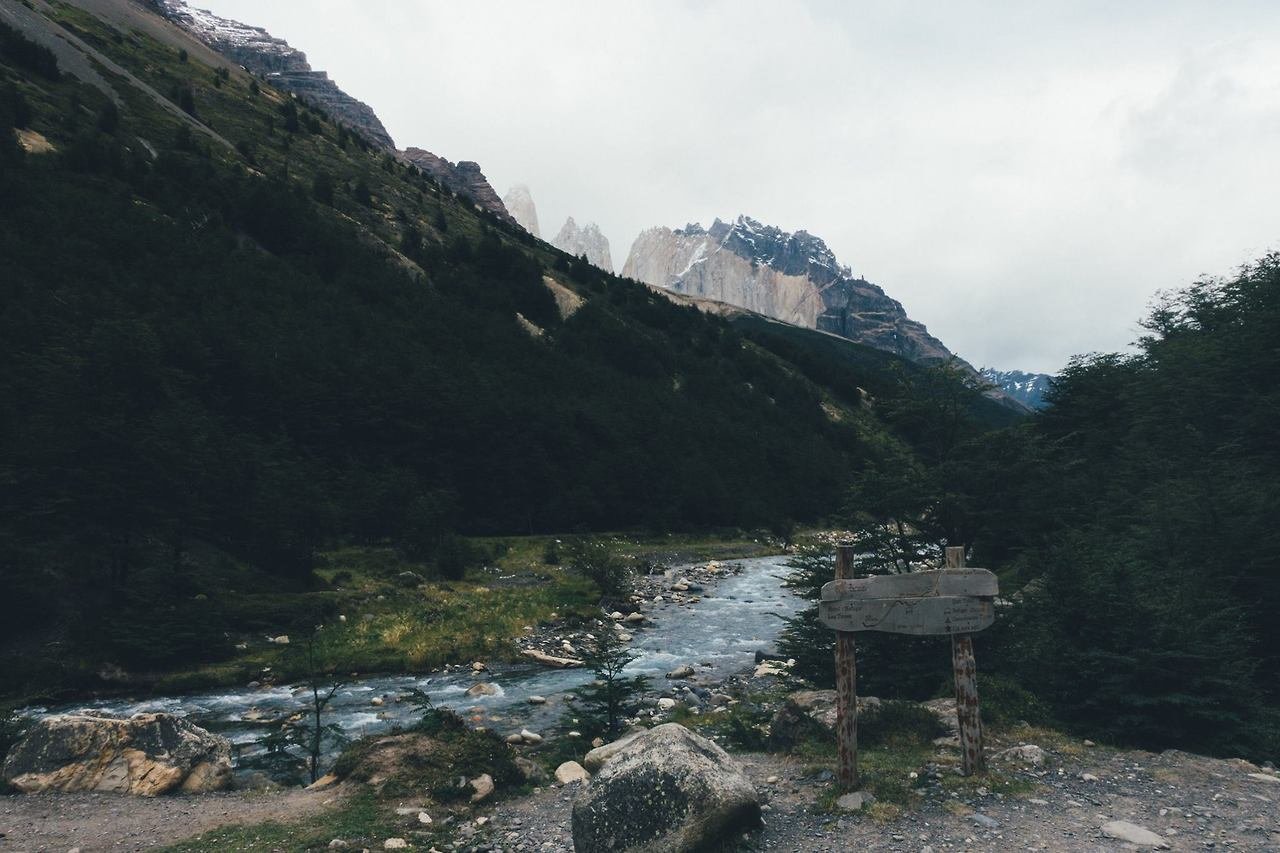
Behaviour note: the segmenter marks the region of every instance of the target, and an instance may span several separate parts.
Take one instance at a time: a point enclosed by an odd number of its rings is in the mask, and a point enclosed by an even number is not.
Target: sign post
[[[965,776],[986,772],[986,768],[976,676],[976,663],[973,648],[972,633],[967,632],[951,634],[956,704],[962,760],[962,771]],[[945,553],[946,568],[951,571],[963,570],[965,562],[964,547],[947,547]]]
[[[841,789],[846,792],[855,790],[859,783],[857,752],[856,636],[851,630],[837,630],[835,654],[837,701],[837,719],[836,726],[838,753],[838,782]],[[853,544],[837,545],[835,571],[836,582],[853,579]]]
[[[946,570],[853,578],[853,545],[839,545],[836,554],[836,579],[822,587],[819,609],[819,620],[837,632],[836,649],[838,776],[842,789],[851,790],[858,785],[856,730],[857,726],[855,636],[857,631],[876,631],[920,636],[941,635],[951,636],[956,699],[964,775],[986,772],[972,636],[994,622],[994,599],[999,589],[995,575],[985,569],[965,568],[963,547],[946,548]]]

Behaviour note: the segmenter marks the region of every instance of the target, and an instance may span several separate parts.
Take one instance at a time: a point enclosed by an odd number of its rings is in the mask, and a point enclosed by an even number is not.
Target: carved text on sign
[[[994,620],[994,605],[990,598],[945,595],[910,598],[844,598],[833,601],[822,601],[819,605],[819,617],[823,624],[832,629],[849,632],[874,631],[924,636],[931,635],[947,635],[976,632],[990,626]]]

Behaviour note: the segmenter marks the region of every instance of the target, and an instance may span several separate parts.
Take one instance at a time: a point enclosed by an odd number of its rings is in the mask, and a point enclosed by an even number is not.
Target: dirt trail
[[[341,796],[334,791],[291,790],[272,792],[242,792],[149,798],[93,793],[2,796],[0,802],[0,851],[57,851],[63,853],[77,847],[84,853],[92,851],[139,851],[174,843],[224,825],[272,821],[291,822],[335,805]]]

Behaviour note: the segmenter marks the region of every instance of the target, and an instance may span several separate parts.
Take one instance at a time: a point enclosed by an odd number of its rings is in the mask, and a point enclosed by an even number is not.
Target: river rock
[[[531,695],[527,698],[527,702],[532,705],[541,705],[546,704],[547,700],[545,697],[538,695]]]
[[[70,714],[44,718],[10,750],[3,767],[3,779],[23,793],[96,791],[152,796],[173,792],[201,793],[228,788],[232,781],[230,742],[179,717],[164,713],[148,713],[124,719],[86,714]]]
[[[679,704],[675,699],[668,697],[663,697],[658,699],[656,703],[658,710],[665,712],[673,711]]]
[[[469,800],[473,803],[477,803],[486,799],[493,794],[495,788],[495,784],[491,775],[486,773],[469,780],[469,784],[474,791]]]
[[[681,665],[675,669],[666,673],[666,678],[675,680],[682,679],[686,679],[694,675],[695,671],[690,665]]]
[[[625,617],[624,622],[634,624],[642,623],[646,620],[646,616],[642,613],[637,611],[632,613]]]
[[[478,682],[466,691],[466,695],[474,697],[479,696],[488,696],[495,695],[499,692],[497,686],[488,682]]]
[[[575,761],[566,761],[557,767],[555,774],[556,779],[561,785],[565,785],[576,782],[586,782],[590,780],[590,775],[582,765]]]
[[[726,838],[741,829],[760,824],[759,796],[737,763],[719,746],[671,722],[637,735],[608,762],[573,803],[572,830],[575,852],[584,853],[631,851],[642,853],[697,850]]]
[[[528,729],[522,729],[519,735],[523,743],[531,745],[537,745],[542,743],[544,739],[541,735],[531,731]]]
[[[514,762],[521,775],[525,781],[531,784],[538,785],[544,784],[547,780],[547,775],[545,770],[537,763],[529,759],[522,756],[515,756]],[[516,738],[519,739],[519,735],[515,735]],[[511,742],[509,737],[507,742]]]
[[[859,791],[842,795],[837,799],[835,804],[837,808],[846,811],[860,811],[866,806],[875,802],[876,798],[870,791]]]
[[[1024,744],[998,752],[996,757],[1026,766],[1040,767],[1044,765],[1046,760],[1046,755],[1043,749],[1035,745]]]
[[[1162,849],[1170,848],[1169,842],[1161,836],[1150,830],[1127,821],[1112,821],[1101,825],[1101,831],[1105,836],[1118,840],[1141,846]]]

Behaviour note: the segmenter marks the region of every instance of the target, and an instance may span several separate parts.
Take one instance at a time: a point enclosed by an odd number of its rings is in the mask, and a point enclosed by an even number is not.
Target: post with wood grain
[[[952,651],[957,715],[958,719],[963,774],[967,776],[986,771],[982,729],[976,678],[976,663],[973,648],[973,638],[971,633],[954,633],[952,637]],[[945,565],[948,570],[962,569],[965,565],[964,547],[947,547],[945,553]]]
[[[838,782],[841,789],[846,792],[855,791],[859,784],[857,742],[856,644],[854,633],[850,631],[837,631],[835,653],[837,700],[837,716],[836,727],[838,751]],[[835,580],[851,580],[854,576],[853,564],[854,546],[849,543],[836,546]]]

